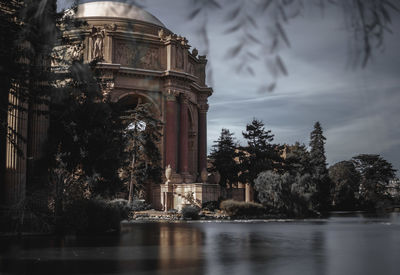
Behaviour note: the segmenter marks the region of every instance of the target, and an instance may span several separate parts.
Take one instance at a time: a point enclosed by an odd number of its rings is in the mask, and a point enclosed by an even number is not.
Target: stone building
[[[66,53],[69,58],[82,60],[87,63],[97,59],[96,71],[100,72],[100,79],[103,95],[113,102],[118,103],[126,109],[135,108],[139,102],[151,103],[153,115],[163,122],[162,139],[160,146],[163,167],[171,166],[166,183],[151,185],[148,191],[150,201],[156,209],[181,209],[183,205],[195,202],[200,204],[210,200],[217,200],[219,193],[218,184],[208,184],[206,171],[207,161],[207,122],[208,98],[214,91],[206,85],[206,69],[207,60],[205,56],[199,56],[196,49],[191,50],[186,38],[175,34],[154,16],[137,6],[115,0],[113,1],[86,1],[78,6],[75,17],[89,23],[79,33],[83,31],[84,37],[83,41],[70,46]],[[7,148],[7,169],[5,186],[6,192],[15,195],[14,202],[23,196],[27,179],[27,165],[29,156],[16,154],[14,146],[10,144]],[[34,127],[30,130],[22,114],[19,120],[9,122],[14,123],[17,130],[26,137],[34,137],[35,140],[28,140],[27,144],[34,143],[32,154],[39,155],[45,141],[48,125],[45,119],[40,124],[38,120],[33,121]],[[28,135],[28,131],[33,131],[33,135]],[[74,36],[73,31],[66,35]],[[10,114],[11,121],[15,114]],[[22,149],[26,151],[25,144]]]
[[[94,59],[98,59],[97,68],[101,71],[100,77],[104,87],[103,94],[113,102],[119,103],[127,108],[134,108],[138,102],[151,103],[153,114],[164,123],[162,132],[163,139],[160,145],[163,167],[171,166],[171,177],[165,185],[153,185],[148,193],[152,195],[149,199],[156,208],[168,209],[173,208],[180,209],[183,204],[190,203],[184,198],[189,195],[199,203],[209,200],[218,200],[218,187],[214,184],[206,184],[204,177],[199,185],[201,172],[207,168],[207,122],[208,98],[214,91],[206,85],[206,75],[205,70],[207,61],[205,56],[199,56],[196,49],[191,50],[187,39],[175,34],[154,16],[137,6],[117,1],[91,1],[79,5],[76,17],[84,20],[88,23],[83,44],[79,49],[84,61],[89,62]]]

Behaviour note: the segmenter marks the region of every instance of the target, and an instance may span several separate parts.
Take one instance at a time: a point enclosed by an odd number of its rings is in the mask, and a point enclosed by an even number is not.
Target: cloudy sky
[[[262,62],[254,62],[255,76],[235,72],[234,68],[239,61],[226,56],[229,48],[237,42],[235,35],[223,34],[230,22],[223,21],[226,11],[224,6],[209,14],[207,20],[210,42],[208,57],[211,64],[214,95],[209,98],[210,108],[208,120],[208,144],[209,148],[218,137],[222,128],[230,129],[239,141],[243,142],[242,132],[253,117],[263,120],[267,129],[271,129],[275,137],[275,142],[292,144],[297,141],[309,144],[309,135],[315,122],[320,121],[327,139],[326,146],[327,158],[330,165],[362,153],[379,154],[392,163],[396,169],[400,170],[400,31],[400,18],[399,14],[393,16],[393,34],[386,33],[384,49],[376,52],[366,69],[354,69],[349,67],[349,33],[345,27],[342,11],[328,6],[322,11],[316,8],[306,7],[301,15],[284,25],[292,47],[283,47],[280,53],[289,72],[288,76],[279,78],[277,88],[272,92],[259,92],[260,88],[273,80]],[[188,38],[191,45],[199,49],[200,54],[204,53],[205,46],[198,30],[201,20],[187,20],[191,8],[189,0],[147,0],[142,2],[147,10],[156,16],[171,30]],[[59,8],[67,7],[72,1],[59,0]],[[262,16],[253,14],[254,20],[259,21],[264,20]],[[254,54],[258,55],[258,50],[254,47]]]

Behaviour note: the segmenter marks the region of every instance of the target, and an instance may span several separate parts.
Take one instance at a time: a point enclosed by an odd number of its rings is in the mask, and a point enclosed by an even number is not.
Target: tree
[[[330,202],[333,208],[337,210],[354,210],[357,204],[359,186],[360,184],[360,176],[359,172],[355,168],[353,162],[349,161],[342,161],[332,165],[329,169],[329,176],[332,183],[331,193],[331,197]]]
[[[259,174],[255,181],[255,188],[258,193],[258,198],[261,203],[275,212],[282,214],[287,214],[291,216],[299,217],[308,216],[313,212],[312,195],[315,191],[315,187],[309,175],[300,176],[302,175],[293,176],[288,173],[280,174],[273,171],[266,171]]]
[[[239,156],[241,169],[240,181],[250,183],[248,184],[254,185],[254,181],[261,172],[280,168],[282,161],[279,154],[281,147],[271,143],[274,137],[270,130],[265,130],[264,123],[261,121],[254,118],[252,122],[246,126],[246,131],[242,133],[247,142],[247,146],[242,148]]]
[[[129,192],[129,203],[133,200],[134,195],[141,197],[147,196],[145,188],[149,182],[157,183],[161,183],[161,156],[158,145],[161,137],[161,123],[150,111],[150,103],[141,104],[140,99],[135,108],[128,110],[121,116],[121,120],[124,126],[124,146],[125,150],[124,164],[122,168],[122,179],[127,183]]]
[[[232,187],[232,184],[238,181],[239,168],[236,159],[235,159],[238,155],[237,149],[238,147],[234,139],[233,134],[227,129],[222,129],[219,139],[215,141],[210,156],[213,166],[213,170],[219,172],[221,177],[220,183],[222,187]]]
[[[299,174],[301,175],[308,174],[312,173],[310,162],[310,154],[307,150],[306,145],[298,143],[297,141],[294,145],[290,146],[285,146],[284,151],[286,154],[284,158],[284,164],[283,169],[293,175]]]
[[[326,138],[323,135],[323,131],[321,126],[319,122],[314,123],[314,128],[310,135],[310,163],[312,171],[312,177],[317,187],[317,192],[315,196],[316,202],[318,203],[321,210],[326,210],[328,207],[328,201],[330,189],[330,184],[326,161],[325,151],[324,147]]]
[[[395,178],[396,171],[389,162],[384,159],[379,155],[373,154],[362,154],[351,158],[356,170],[360,173],[361,177],[360,191],[360,199],[364,207],[369,208],[374,208],[379,207],[379,203],[380,203],[385,199],[389,199],[386,193],[386,187],[391,179]]]

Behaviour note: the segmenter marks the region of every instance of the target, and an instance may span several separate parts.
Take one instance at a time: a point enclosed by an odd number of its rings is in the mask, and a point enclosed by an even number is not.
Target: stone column
[[[207,168],[207,118],[208,104],[204,103],[206,104],[201,104],[199,108],[199,151],[198,149],[199,157],[199,164],[198,170],[200,175],[203,170]]]
[[[181,175],[186,176],[184,175],[188,175],[188,96],[185,94],[181,94],[180,103],[180,142],[179,146],[180,158],[180,163],[179,167]]]
[[[28,104],[20,99],[18,95],[10,93],[9,96],[9,102],[16,107],[9,111],[8,116],[8,134],[11,138],[7,143],[6,169],[5,178],[5,204],[9,206],[14,205],[24,200],[25,196],[26,178],[26,165],[27,145],[25,141],[27,139],[28,113],[27,115]]]
[[[176,97],[172,94],[168,94],[166,98],[166,115],[165,138],[165,166],[170,165],[172,170],[172,173],[176,173],[177,167],[176,161],[177,159],[177,114]]]

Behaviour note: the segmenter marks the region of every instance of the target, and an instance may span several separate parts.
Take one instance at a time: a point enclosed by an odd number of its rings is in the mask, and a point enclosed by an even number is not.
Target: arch
[[[154,113],[156,116],[160,118],[162,113],[161,112],[160,108],[156,101],[145,93],[140,92],[136,91],[132,91],[130,92],[126,92],[113,99],[112,101],[119,104],[127,106],[131,105],[136,106],[138,97],[143,99],[145,103],[150,103],[151,105],[151,109]]]

